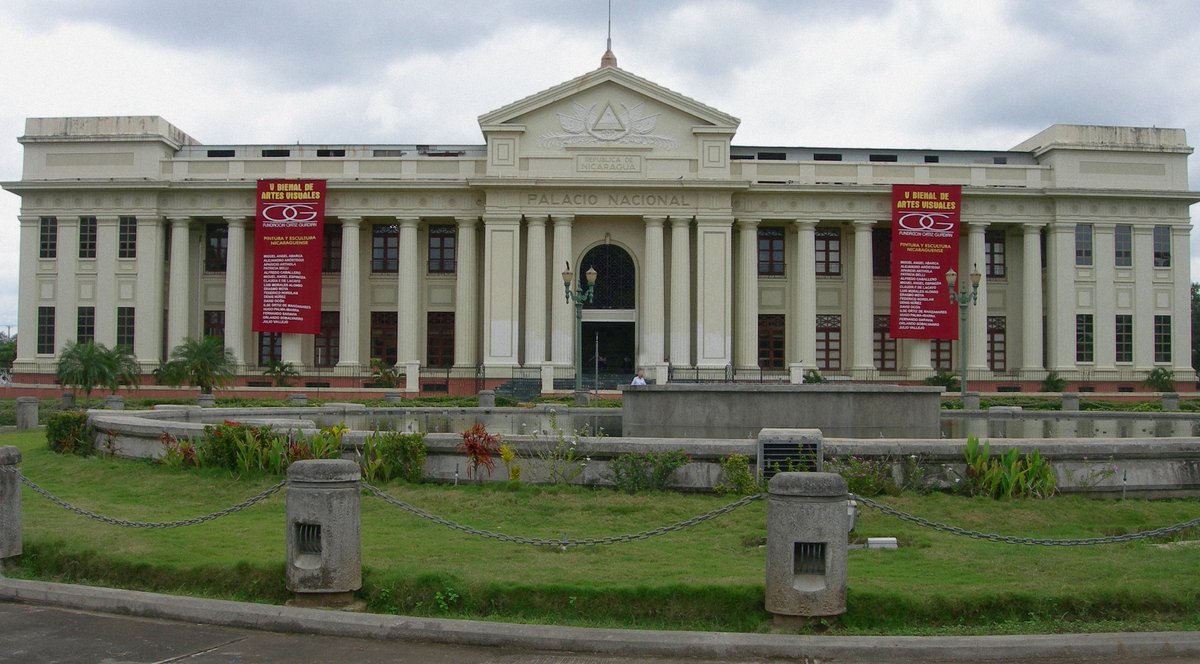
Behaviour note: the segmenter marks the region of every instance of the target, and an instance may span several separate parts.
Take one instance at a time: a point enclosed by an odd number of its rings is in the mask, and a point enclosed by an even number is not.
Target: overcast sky
[[[482,143],[476,116],[595,69],[605,48],[607,0],[5,0],[0,5],[0,181],[20,180],[24,117],[160,115],[203,143]],[[735,144],[880,148],[1007,149],[1054,123],[1183,127],[1194,145],[1200,137],[1200,3],[1183,0],[931,0],[927,1],[613,0],[613,49],[622,68],[742,119]],[[0,327],[16,324],[18,197],[0,191]],[[1200,168],[1190,159],[1191,189],[1200,189]],[[1193,233],[1193,274],[1200,275],[1200,248]]]

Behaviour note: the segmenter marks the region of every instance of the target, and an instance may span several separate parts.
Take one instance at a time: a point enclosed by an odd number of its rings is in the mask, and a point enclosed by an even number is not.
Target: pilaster
[[[484,266],[484,365],[518,366],[518,345],[520,337],[520,291],[520,215],[489,214],[484,216],[485,253]]]
[[[702,270],[697,270],[696,281],[696,318],[697,366],[722,367],[731,364],[731,321],[732,229],[733,219],[725,217],[697,217],[697,263],[704,266]]]
[[[670,363],[676,366],[692,366],[691,343],[692,326],[691,255],[690,218],[671,218],[672,233],[671,239],[670,312]]]
[[[455,295],[456,308],[455,319],[455,365],[462,367],[474,367],[478,362],[478,270],[476,234],[478,225],[476,217],[457,217],[457,252]]]

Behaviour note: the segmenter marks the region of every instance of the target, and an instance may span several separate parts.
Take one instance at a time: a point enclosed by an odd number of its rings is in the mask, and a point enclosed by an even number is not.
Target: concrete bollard
[[[1080,397],[1079,393],[1066,393],[1065,391],[1062,395],[1062,401],[1061,410],[1066,411],[1078,411],[1080,408]]]
[[[384,399],[385,403],[393,403],[391,404],[400,403],[403,401],[404,397],[403,393],[399,392],[384,392]]]
[[[1176,411],[1180,410],[1180,398],[1178,393],[1172,393],[1163,393],[1161,397],[1162,401],[1162,411]]]
[[[980,393],[969,391],[965,393],[963,401],[963,410],[979,410],[981,405],[980,398]]]
[[[209,394],[201,394],[196,397],[195,404],[203,408],[204,407],[214,407],[216,403],[215,395]]]
[[[836,473],[777,473],[769,482],[767,529],[766,592],[765,608],[775,615],[775,623],[784,626],[803,626],[822,618],[836,617],[846,611],[847,581],[848,490],[846,480]]]
[[[37,428],[39,413],[38,414],[40,400],[36,397],[17,397],[16,414],[16,426],[18,430]]]
[[[62,396],[62,409],[71,409],[75,408],[76,402],[76,397],[75,393],[71,392],[64,392]]]
[[[306,406],[308,402],[308,395],[304,393],[293,393],[288,396],[288,403],[291,405]]]
[[[105,409],[114,410],[124,410],[125,401],[124,397],[119,395],[108,395],[103,398],[103,401]]]
[[[478,407],[483,408],[494,408],[496,403],[494,390],[482,390],[478,392]]]
[[[358,485],[360,470],[355,462],[347,460],[312,460],[293,463],[287,470],[288,485],[286,507],[287,531],[287,557],[286,586],[295,594],[291,604],[296,606],[361,609],[361,603],[355,603],[353,593],[361,587],[361,497]]]
[[[22,551],[21,484],[16,473],[8,472],[10,468],[14,470],[21,460],[20,450],[14,446],[0,447],[0,559],[21,555]]]

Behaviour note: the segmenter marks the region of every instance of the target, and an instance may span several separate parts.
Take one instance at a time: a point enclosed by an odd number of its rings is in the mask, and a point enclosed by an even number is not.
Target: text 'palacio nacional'
[[[407,390],[470,392],[481,381],[521,379],[549,392],[569,390],[576,370],[576,310],[564,297],[563,272],[596,271],[595,298],[582,311],[585,371],[623,377],[642,370],[648,380],[800,380],[808,372],[854,380],[919,381],[941,369],[959,371],[959,340],[891,338],[892,185],[961,185],[960,274],[981,273],[977,301],[967,309],[967,372],[976,387],[1032,390],[1053,370],[1077,386],[1132,387],[1158,366],[1191,381],[1189,206],[1200,199],[1187,185],[1188,146],[1182,129],[1054,125],[1009,150],[986,151],[737,146],[737,118],[624,71],[610,58],[596,71],[479,116],[483,145],[204,145],[158,116],[30,118],[25,125],[23,179],[2,186],[21,197],[19,341],[14,373],[21,382],[52,383],[57,354],[68,340],[130,346],[147,374],[183,339],[221,335],[250,383],[270,361],[291,362],[309,384],[362,387],[374,357],[401,370]],[[327,188],[322,243],[319,334],[252,332],[256,181],[324,180]]]

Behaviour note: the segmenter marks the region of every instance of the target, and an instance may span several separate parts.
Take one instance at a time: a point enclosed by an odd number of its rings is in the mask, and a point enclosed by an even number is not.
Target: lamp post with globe
[[[967,337],[966,330],[968,305],[976,303],[978,287],[982,277],[976,266],[970,275],[971,286],[969,291],[964,281],[961,292],[956,292],[958,273],[952,268],[946,273],[945,278],[948,286],[950,301],[958,305],[960,313],[959,321],[960,343],[961,393],[965,408],[967,389]]]
[[[581,280],[573,292],[572,285],[575,275],[571,269],[568,261],[566,268],[562,273],[564,284],[567,304],[575,303],[575,391],[574,403],[578,406],[586,406],[589,402],[589,397],[582,384],[582,316],[584,304],[592,301],[594,297],[594,290],[597,273],[592,267],[585,274],[587,285],[586,289]]]

